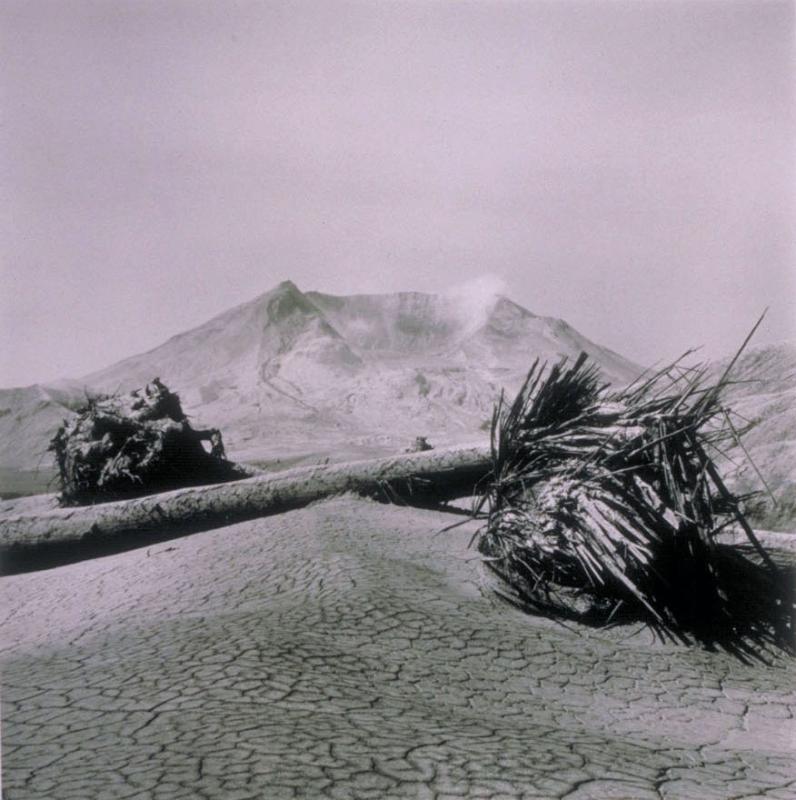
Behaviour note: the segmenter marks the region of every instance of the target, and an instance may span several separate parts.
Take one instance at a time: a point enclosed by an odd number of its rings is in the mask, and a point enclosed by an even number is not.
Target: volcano
[[[7,469],[34,469],[42,463],[49,439],[59,422],[92,393],[127,392],[158,377],[177,393],[197,425],[222,427],[230,456],[245,460],[264,460],[310,452],[388,452],[421,434],[437,442],[454,443],[479,434],[500,389],[515,390],[534,358],[552,360],[586,351],[600,366],[607,381],[626,384],[640,369],[619,355],[586,339],[562,320],[538,316],[502,295],[467,303],[455,295],[408,293],[341,296],[301,291],[292,281],[284,281],[273,289],[145,352],[73,381],[0,391],[0,465]]]
[[[539,316],[501,294],[480,298],[412,292],[342,296],[300,290],[292,281],[284,281],[269,291],[163,343],[157,347],[75,380],[0,391],[0,491],[11,493],[27,470],[49,475],[48,443],[59,424],[92,393],[125,393],[158,377],[178,394],[194,426],[222,428],[230,458],[266,465],[384,455],[407,448],[417,436],[427,436],[435,446],[483,439],[494,401],[502,389],[514,394],[535,358],[550,362],[585,351],[600,368],[604,380],[620,387],[637,377],[642,368],[609,349],[592,342],[561,319]],[[737,388],[744,409],[764,417],[763,427],[748,439],[762,471],[773,458],[776,484],[783,478],[782,408],[792,400],[793,386],[782,387],[783,361],[795,361],[792,346],[754,350],[738,365],[745,375],[762,370],[758,383],[744,383]],[[748,469],[738,472],[745,488],[753,488],[755,476]],[[767,381],[770,361],[777,384]]]

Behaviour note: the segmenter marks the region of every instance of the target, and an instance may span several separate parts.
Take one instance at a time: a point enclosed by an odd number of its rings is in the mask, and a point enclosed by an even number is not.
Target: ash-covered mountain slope
[[[212,402],[219,393],[229,389],[243,394],[267,386],[272,379],[298,377],[306,367],[313,373],[314,379],[322,382],[330,377],[327,373],[339,369],[346,375],[360,366],[360,361],[312,302],[291,282],[284,282],[275,289],[251,301],[224,312],[198,327],[177,335],[153,350],[124,360],[83,378],[91,387],[109,391],[123,390],[141,385],[152,378],[153,370],[189,402],[197,406]]]
[[[452,442],[478,433],[500,388],[515,389],[534,359],[554,360],[586,350],[602,368],[607,382],[624,383],[635,377],[640,368],[618,355],[586,339],[561,320],[537,316],[504,297],[463,301],[450,296],[410,293],[342,297],[300,290],[288,280],[272,290],[154,348],[66,385],[55,394],[51,386],[0,391],[0,466],[32,468],[37,463],[60,419],[90,391],[113,393],[137,388],[157,376],[181,396],[185,408],[201,424],[222,427],[230,454],[239,458],[265,458],[302,449],[322,451],[372,444],[389,448],[421,434]]]
[[[48,452],[49,441],[64,418],[87,399],[80,383],[61,382],[56,386],[44,386],[36,384],[24,388],[0,389],[0,468],[13,468],[31,470],[50,466],[52,459]]]
[[[727,460],[722,465],[724,473],[735,490],[741,492],[760,492],[753,518],[760,527],[775,530],[791,530],[796,519],[796,343],[787,342],[778,344],[751,348],[743,354],[733,368],[731,376],[734,382],[725,393],[726,404],[732,409],[736,427],[751,426],[741,437],[748,456],[739,445],[732,449]],[[717,379],[730,363],[727,358],[713,365],[713,374]],[[770,496],[758,473],[758,469],[771,491]]]
[[[607,381],[623,384],[638,374],[638,366],[617,354],[586,339],[562,320],[537,316],[502,295],[476,303],[471,300],[463,302],[458,297],[411,293],[400,293],[389,295],[358,295],[342,297],[310,292],[306,295],[364,359],[371,355],[378,359],[406,357],[419,366],[424,359],[433,366],[464,366],[468,368],[527,372],[531,359],[556,360],[563,355],[574,356],[584,350],[599,364]]]

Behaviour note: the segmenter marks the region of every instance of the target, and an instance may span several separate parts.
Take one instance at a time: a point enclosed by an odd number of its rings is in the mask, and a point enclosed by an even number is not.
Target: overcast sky
[[[0,0],[2,120],[0,130],[2,279],[0,306],[0,386],[80,375],[152,346],[289,278],[302,288],[332,292],[437,291],[486,275],[534,313],[563,317],[582,333],[638,361],[650,362],[700,344],[711,357],[734,349],[766,305],[772,308],[758,342],[793,338],[796,318],[795,233],[794,2],[311,2]]]

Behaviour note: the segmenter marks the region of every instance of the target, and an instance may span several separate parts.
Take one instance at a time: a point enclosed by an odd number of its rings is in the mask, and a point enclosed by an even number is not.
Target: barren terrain
[[[772,655],[768,663],[743,664],[729,655],[653,642],[647,631],[623,628],[597,632],[528,617],[493,598],[474,551],[468,548],[473,522],[440,534],[457,516],[342,497],[299,510],[89,561],[3,578],[3,764],[5,800],[123,798],[270,798],[568,798],[695,798],[792,798],[796,789],[796,697],[793,661]]]

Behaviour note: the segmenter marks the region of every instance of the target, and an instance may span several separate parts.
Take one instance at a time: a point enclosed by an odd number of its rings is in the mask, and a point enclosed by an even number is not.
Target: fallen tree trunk
[[[300,507],[322,498],[346,492],[353,492],[390,500],[401,499],[407,502],[439,502],[473,494],[477,482],[486,475],[490,467],[490,452],[486,447],[444,449],[380,459],[300,468],[228,483],[182,489],[160,494],[84,507],[55,509],[42,514],[11,516],[0,522],[0,554],[7,569],[18,556],[41,554],[49,548],[69,548],[85,544],[100,550],[106,545],[114,548],[134,546],[154,533],[161,537],[208,529]]]

